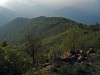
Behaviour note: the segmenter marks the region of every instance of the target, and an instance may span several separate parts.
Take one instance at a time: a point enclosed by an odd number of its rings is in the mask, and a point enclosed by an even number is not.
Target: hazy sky
[[[91,11],[96,11],[96,13],[99,9],[100,5],[100,0],[0,0],[0,6],[3,6],[7,8],[11,9],[15,11],[19,11],[23,13],[23,12],[26,13],[30,13],[31,14],[33,12],[37,14],[41,12],[42,14],[42,11],[45,15],[46,12],[51,12],[51,9],[53,11],[64,7],[68,7],[72,6],[75,7],[73,6],[80,8],[80,9],[84,9],[93,12]],[[44,12],[45,10],[45,14]]]
[[[24,5],[31,6],[41,6],[42,5],[50,7],[59,7],[57,8],[62,7],[70,6],[77,5],[85,5],[83,6],[88,5],[88,6],[92,5],[90,6],[94,5],[92,6],[96,5],[94,6],[99,5],[100,1],[100,0],[0,0],[0,5],[3,6],[10,8],[12,7],[13,9],[13,5],[15,7],[16,5],[16,7],[20,5],[21,3],[24,7]]]

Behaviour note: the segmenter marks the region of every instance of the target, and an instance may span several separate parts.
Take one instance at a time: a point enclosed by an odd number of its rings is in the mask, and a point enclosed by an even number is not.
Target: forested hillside
[[[22,40],[25,36],[26,33],[29,32],[36,34],[37,36],[41,36],[43,37],[55,34],[62,32],[71,27],[74,25],[78,25],[77,23],[69,19],[66,19],[62,17],[46,17],[40,16],[42,17],[39,17],[31,19],[21,18],[17,18],[9,23],[5,25],[0,28],[0,39],[3,40],[12,40],[16,41],[16,40]],[[17,39],[15,40],[13,39]]]
[[[21,18],[17,18],[5,25],[1,27],[0,28],[0,74],[3,75],[68,75],[100,75],[100,24],[96,23],[95,25],[86,25],[61,17],[48,17],[40,16],[42,17],[32,18],[34,19]]]

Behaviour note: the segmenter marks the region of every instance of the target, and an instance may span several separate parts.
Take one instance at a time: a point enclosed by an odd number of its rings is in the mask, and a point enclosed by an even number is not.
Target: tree
[[[0,50],[0,75],[21,75],[31,68],[31,63],[32,65],[31,61],[31,58],[27,55],[29,54],[27,54],[18,48],[10,47],[11,46],[7,47],[1,47]]]
[[[95,25],[99,26],[97,25],[99,25],[98,21]]]
[[[26,40],[25,38],[26,42],[26,51],[32,58],[33,67],[34,66],[38,66],[39,60],[39,52],[40,54],[39,49],[41,45],[41,44],[39,40],[34,34],[30,33],[29,33],[25,36]]]
[[[3,47],[9,46],[8,45],[7,41],[3,41],[1,44],[2,48]]]

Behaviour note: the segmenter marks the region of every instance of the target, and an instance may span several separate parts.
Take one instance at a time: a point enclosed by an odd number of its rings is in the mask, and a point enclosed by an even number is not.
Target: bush
[[[0,48],[0,75],[20,75],[24,73],[26,71],[31,67],[31,58],[25,53],[19,49],[12,47],[3,47],[5,48]]]

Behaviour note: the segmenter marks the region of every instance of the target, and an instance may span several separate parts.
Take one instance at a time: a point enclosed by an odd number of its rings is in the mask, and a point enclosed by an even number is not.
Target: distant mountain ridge
[[[7,23],[17,17],[17,14],[13,11],[11,10],[0,6],[0,26],[1,26]]]
[[[98,22],[100,23],[100,17],[96,15],[95,16],[95,11],[93,12],[88,11],[90,10],[86,11],[85,9],[79,9],[76,7],[77,8],[73,7],[65,7],[58,10],[56,10],[50,14],[52,15],[50,16],[60,16],[68,18],[76,21],[80,23],[89,24],[94,24]]]
[[[22,16],[27,18],[30,17],[44,16],[48,16],[53,17],[51,16],[62,17],[60,16],[71,19],[80,23],[89,24],[94,24],[98,22],[99,24],[100,22],[100,18],[99,14],[100,10],[98,8],[98,11],[94,9],[90,11],[88,10],[90,9],[86,9],[79,7],[81,8],[72,6],[71,7],[67,7],[61,8],[57,10],[58,9],[52,10],[50,9],[49,11],[46,7],[46,9],[41,8],[44,10],[39,10],[39,8],[35,9],[36,8],[32,9],[30,8],[28,11],[30,12],[20,11],[22,10],[16,11],[16,12],[4,7],[0,7],[0,26],[1,26],[9,22],[19,16]],[[47,12],[48,11],[50,12]]]

